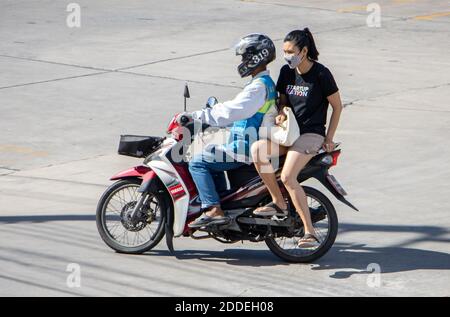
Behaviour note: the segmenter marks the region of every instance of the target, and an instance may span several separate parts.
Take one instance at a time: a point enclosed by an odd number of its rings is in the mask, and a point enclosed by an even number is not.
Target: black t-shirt
[[[310,70],[304,74],[299,74],[296,69],[292,69],[287,65],[282,67],[277,83],[277,91],[281,94],[286,95],[290,106],[293,110],[300,128],[300,133],[315,133],[324,136],[326,131],[325,127],[327,118],[327,109],[329,104],[327,97],[337,92],[338,88],[334,79],[330,71],[323,65],[315,61]]]

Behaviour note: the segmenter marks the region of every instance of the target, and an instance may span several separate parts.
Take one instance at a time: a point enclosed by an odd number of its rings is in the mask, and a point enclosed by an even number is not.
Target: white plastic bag
[[[269,110],[264,116],[263,121],[259,130],[259,135],[261,139],[269,139],[273,142],[283,146],[289,147],[299,138],[300,134],[300,130],[298,125],[294,114],[291,108],[287,107],[283,108],[283,111],[286,116],[286,120],[279,125],[275,125],[275,119],[278,114],[276,107],[272,106]]]

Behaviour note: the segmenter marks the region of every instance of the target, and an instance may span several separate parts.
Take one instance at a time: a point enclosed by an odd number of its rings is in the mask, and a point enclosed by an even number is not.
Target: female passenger
[[[316,236],[312,223],[305,193],[297,180],[297,176],[312,157],[322,148],[330,153],[334,148],[333,141],[343,107],[337,85],[329,69],[318,62],[318,52],[312,35],[308,28],[292,31],[285,37],[283,46],[284,56],[287,64],[281,69],[276,88],[279,93],[279,106],[280,114],[283,107],[288,107],[292,109],[300,129],[300,136],[290,148],[280,146],[269,140],[262,139],[254,143],[251,150],[255,166],[266,185],[272,197],[272,202],[255,210],[254,214],[262,216],[272,216],[278,214],[287,215],[287,206],[276,180],[275,174],[269,159],[274,156],[287,154],[281,174],[281,179],[304,225],[305,234],[297,244],[301,248],[317,246],[320,242]],[[327,129],[326,130],[327,112],[329,103],[332,108],[332,115]],[[287,119],[281,114],[276,117],[276,125]]]

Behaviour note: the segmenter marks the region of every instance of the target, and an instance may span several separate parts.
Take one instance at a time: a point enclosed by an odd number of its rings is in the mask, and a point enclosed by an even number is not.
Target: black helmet
[[[242,38],[239,42],[235,47],[236,55],[242,55],[242,63],[238,67],[238,71],[241,77],[245,77],[251,74],[254,70],[260,66],[268,64],[274,60],[276,55],[275,47],[273,42],[268,36],[261,34],[251,34]]]

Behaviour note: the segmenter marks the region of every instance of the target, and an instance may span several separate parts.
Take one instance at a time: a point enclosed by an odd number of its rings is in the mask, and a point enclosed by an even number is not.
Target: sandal
[[[253,211],[253,214],[259,216],[272,216],[276,215],[277,216],[281,216],[285,217],[289,214],[288,210],[284,210],[278,207],[275,203],[271,202],[264,206],[259,208],[264,208],[266,207],[272,209],[266,210],[259,210],[257,209]]]
[[[305,234],[298,242],[298,247],[301,248],[311,248],[320,245],[320,241],[319,240],[315,235],[311,234]]]

